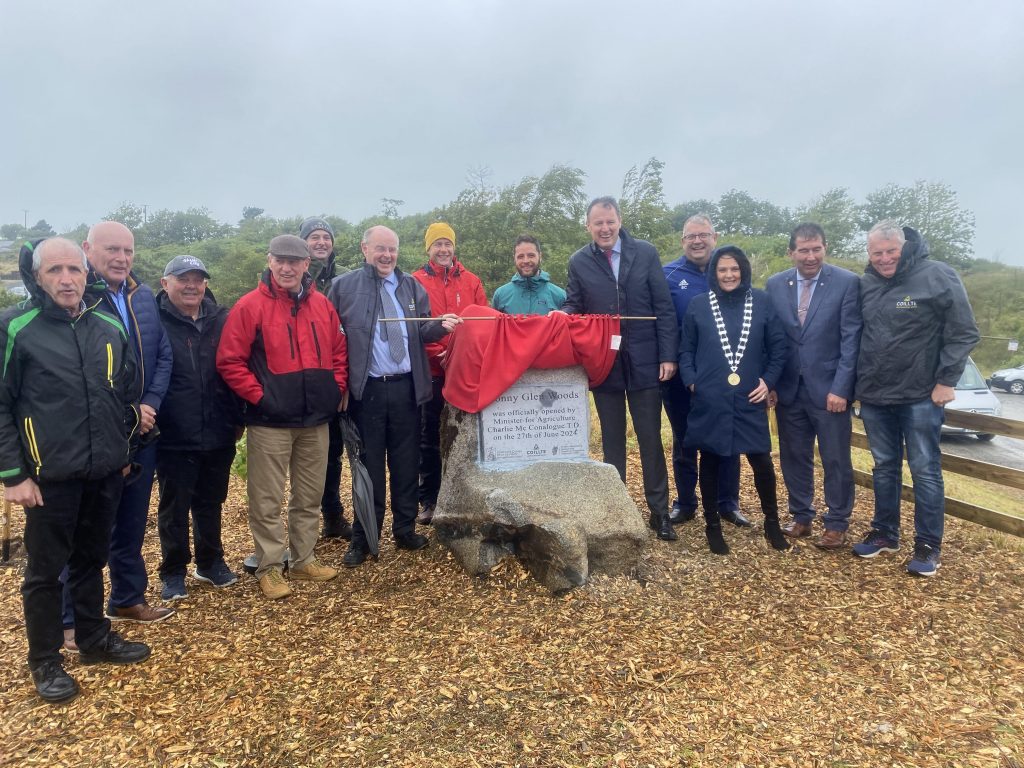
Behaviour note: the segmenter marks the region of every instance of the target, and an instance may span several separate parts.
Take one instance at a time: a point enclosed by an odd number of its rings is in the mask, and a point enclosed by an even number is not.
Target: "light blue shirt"
[[[404,322],[390,323],[398,326],[402,333],[407,355],[400,363],[396,363],[391,356],[390,349],[386,338],[381,338],[381,324],[378,320],[374,325],[372,335],[372,360],[368,371],[368,375],[375,378],[387,375],[407,373],[411,371],[411,357],[409,353],[408,324]],[[399,315],[405,316],[404,310],[396,295],[398,280],[397,276],[393,271],[388,277],[382,279],[382,284],[396,307]]]
[[[133,336],[133,330],[129,321],[129,317],[126,299],[126,283],[123,282],[118,290],[114,291],[108,288],[108,293],[117,309],[123,324],[127,330],[129,336]]]
[[[813,294],[820,276],[821,270],[812,278],[803,278],[798,271],[796,275],[797,283],[797,306],[799,309],[801,295],[801,291],[809,289],[808,306],[813,298]]]

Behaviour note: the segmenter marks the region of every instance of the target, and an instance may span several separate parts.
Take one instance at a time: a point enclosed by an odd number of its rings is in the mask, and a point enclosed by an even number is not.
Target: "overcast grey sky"
[[[663,161],[667,203],[716,197],[734,187],[787,207],[803,203],[834,186],[846,186],[857,199],[889,182],[943,181],[977,217],[976,255],[1024,265],[1020,220],[1024,196],[1024,8],[1022,0],[887,0],[734,2],[471,0],[343,2],[177,0],[171,3],[70,0],[0,0],[0,95],[5,109],[0,131],[0,223],[46,220],[58,230],[96,220],[125,200],[157,210],[207,206],[216,218],[234,223],[249,204],[276,216],[334,213],[355,222],[378,211],[381,197],[404,199],[403,213],[424,211],[455,199],[472,167],[487,166],[499,187],[565,162],[586,171],[588,194],[619,194],[624,172],[654,155]]]

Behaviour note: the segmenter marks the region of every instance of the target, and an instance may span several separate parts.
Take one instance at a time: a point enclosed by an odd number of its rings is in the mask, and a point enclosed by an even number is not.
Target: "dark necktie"
[[[402,330],[397,322],[379,322],[381,339],[387,341],[390,354],[394,362],[400,363],[406,358],[406,350]],[[400,318],[395,304],[382,281],[379,289],[382,308],[381,312],[382,318]]]

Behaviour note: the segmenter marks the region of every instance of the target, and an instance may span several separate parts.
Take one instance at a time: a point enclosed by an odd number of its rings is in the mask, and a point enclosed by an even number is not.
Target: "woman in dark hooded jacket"
[[[682,340],[679,367],[682,381],[694,394],[688,419],[685,445],[701,450],[699,481],[709,546],[713,553],[725,555],[730,551],[723,537],[717,502],[718,471],[721,457],[745,454],[754,474],[754,482],[765,518],[764,535],[773,548],[780,550],[789,548],[778,522],[777,483],[772,460],[767,411],[768,390],[774,389],[784,366],[787,349],[786,335],[767,294],[751,287],[751,266],[746,254],[739,247],[726,245],[713,251],[707,272],[710,291],[691,300],[682,324]]]

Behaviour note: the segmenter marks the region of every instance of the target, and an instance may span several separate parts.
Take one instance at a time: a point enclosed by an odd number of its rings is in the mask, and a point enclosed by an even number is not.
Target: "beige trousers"
[[[303,567],[312,560],[319,532],[320,505],[325,479],[329,436],[327,423],[316,427],[298,428],[280,428],[253,426],[247,428],[249,523],[254,540],[258,563],[256,577],[261,577],[271,569],[283,570],[286,548],[291,548],[291,567]],[[290,477],[291,484],[287,515],[287,543],[281,513],[286,476]]]

